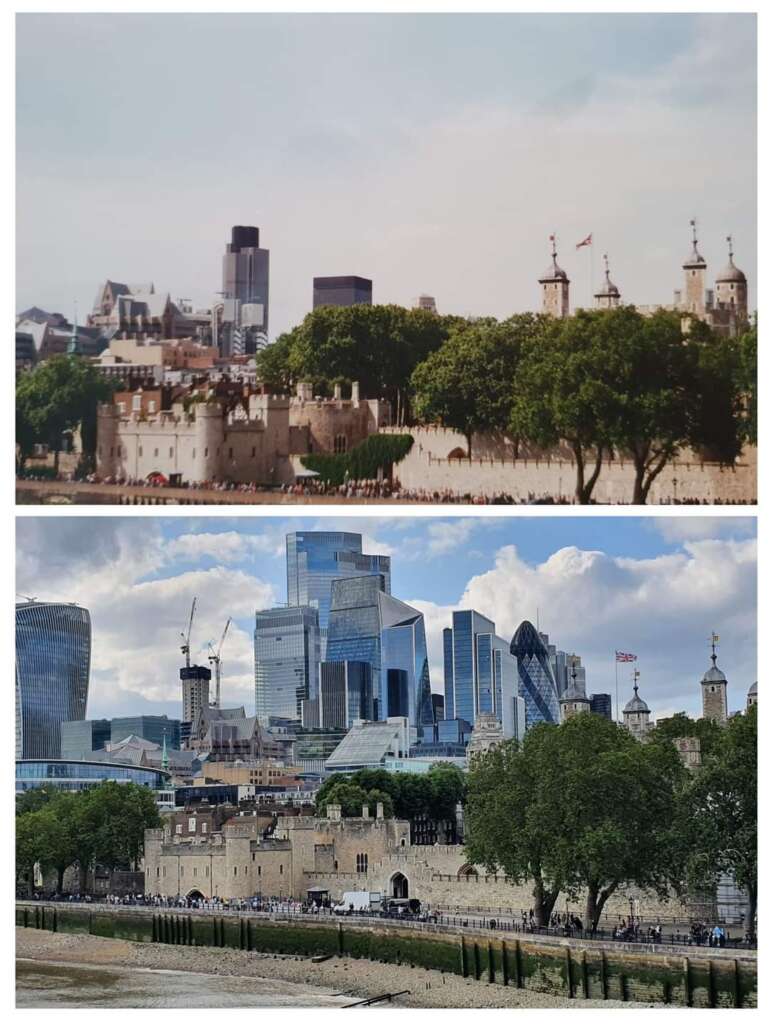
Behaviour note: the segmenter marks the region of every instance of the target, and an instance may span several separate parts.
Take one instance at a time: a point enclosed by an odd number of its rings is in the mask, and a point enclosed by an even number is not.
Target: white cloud
[[[652,707],[698,712],[700,705],[699,679],[709,665],[707,639],[713,628],[721,635],[720,663],[731,682],[731,707],[741,707],[756,671],[756,591],[757,541],[707,539],[687,542],[681,552],[648,559],[620,559],[601,552],[565,547],[540,564],[527,564],[512,545],[498,550],[494,568],[471,579],[456,607],[473,608],[495,620],[498,634],[508,640],[523,619],[537,622],[559,648],[580,654],[586,666],[589,692],[615,692],[614,649],[638,654],[642,694]],[[442,666],[442,629],[449,624],[452,607],[409,599],[425,616],[432,676],[443,679],[431,666]],[[620,666],[620,702],[627,700],[631,684],[628,666]]]
[[[691,540],[755,534],[757,520],[751,517],[711,516],[701,516],[681,515],[679,516],[660,516],[649,520],[649,525],[656,529],[663,538],[672,543]]]

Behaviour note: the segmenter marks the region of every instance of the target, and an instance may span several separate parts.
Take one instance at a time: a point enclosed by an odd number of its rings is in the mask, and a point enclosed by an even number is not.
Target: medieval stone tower
[[[579,713],[591,712],[590,701],[585,692],[584,685],[578,678],[576,664],[572,664],[572,669],[570,683],[559,699],[560,711],[560,718],[561,724]]]
[[[757,681],[751,685],[747,695],[746,708],[750,709],[749,708],[757,704]]]
[[[699,317],[703,317],[706,309],[706,278],[707,264],[704,258],[698,251],[698,242],[696,228],[696,222],[693,218],[690,222],[692,228],[693,242],[692,252],[683,265],[685,286],[684,287],[683,305],[686,310],[693,313]]]
[[[717,634],[711,634],[711,653],[712,667],[705,672],[701,682],[703,706],[703,717],[722,723],[726,723],[728,715],[727,698],[727,689],[728,681],[724,674],[717,666],[716,646],[718,642]]]
[[[639,739],[644,739],[651,727],[650,718],[650,709],[644,700],[638,696],[638,680],[640,673],[636,670],[634,674],[634,696],[625,706],[623,710],[623,723],[630,733]]]
[[[565,271],[558,266],[555,235],[551,235],[550,239],[552,246],[552,265],[548,267],[539,280],[543,290],[542,310],[544,314],[559,318],[569,317],[569,280]]]
[[[609,266],[608,255],[604,254],[605,279],[602,285],[594,296],[596,308],[601,309],[611,309],[620,306],[620,293],[618,288],[611,280],[609,274]]]
[[[732,237],[727,235],[728,253],[728,263],[716,279],[715,297],[717,306],[724,309],[732,311],[737,319],[744,321],[748,319],[748,289],[746,275],[734,265]]]

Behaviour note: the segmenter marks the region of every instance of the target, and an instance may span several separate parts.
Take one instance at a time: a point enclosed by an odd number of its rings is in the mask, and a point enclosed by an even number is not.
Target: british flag
[[[633,662],[637,660],[637,656],[634,654],[624,652],[616,651],[615,649],[615,658],[616,662]]]

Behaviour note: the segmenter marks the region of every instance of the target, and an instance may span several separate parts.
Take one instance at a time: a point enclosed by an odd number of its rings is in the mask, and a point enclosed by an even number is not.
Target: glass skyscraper
[[[289,607],[257,612],[255,618],[254,645],[255,665],[255,705],[257,718],[266,725],[270,716],[301,720],[302,701],[317,698],[318,669],[320,658],[320,644],[317,609],[313,607]]]
[[[59,604],[30,601],[16,606],[16,758],[57,759],[61,754],[61,723],[67,721],[82,721],[85,717],[89,683],[91,644],[91,625],[89,611],[74,604]]]
[[[518,628],[511,642],[510,653],[517,658],[519,695],[525,700],[527,729],[539,722],[559,723],[560,718],[558,687],[552,671],[550,654],[541,637],[532,623],[524,620]]]
[[[482,713],[493,714],[501,723],[509,721],[509,711],[505,709],[518,694],[516,669],[507,642],[496,635],[494,622],[473,610],[454,611],[452,618],[452,627],[444,629],[445,719],[459,718],[473,724],[477,716]]]
[[[354,578],[371,574],[383,577],[385,593],[390,593],[390,556],[363,554],[362,549],[362,537],[358,533],[310,531],[288,534],[286,538],[287,572],[287,598],[289,606],[304,606],[317,608],[321,647],[321,660],[325,660],[332,585],[335,579]]]
[[[381,575],[336,580],[333,585],[326,658],[328,662],[363,661],[371,665],[373,698],[375,702],[375,714],[378,719],[400,716],[405,717],[419,733],[433,722],[428,659],[423,617],[421,612],[385,593],[385,576]]]

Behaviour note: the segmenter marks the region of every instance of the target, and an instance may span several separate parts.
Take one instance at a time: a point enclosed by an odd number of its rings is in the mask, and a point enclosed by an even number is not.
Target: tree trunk
[[[54,453],[54,469],[56,477],[58,478],[59,470],[59,461],[60,453],[58,449]]]
[[[588,884],[586,911],[586,918],[593,931],[597,930],[601,915],[606,903],[611,896],[617,890],[618,882],[612,882],[601,892],[599,883],[592,883]]]
[[[62,895],[65,867],[60,866],[56,868],[57,872],[57,881],[56,892],[58,895]]]
[[[541,878],[536,878],[534,888],[534,910],[535,920],[538,927],[546,927],[549,925],[551,914],[559,893],[558,888],[548,891],[545,887]]]
[[[467,442],[467,451],[468,459],[472,458],[472,432],[468,432],[464,435]]]
[[[757,909],[757,884],[748,884],[746,888],[748,896],[748,908],[746,916],[745,928],[746,934],[752,938],[755,936],[755,920]]]
[[[599,447],[596,451],[595,467],[589,478],[585,480],[585,455],[582,446],[576,442],[571,444],[577,466],[577,477],[575,493],[578,503],[583,505],[590,504],[593,491],[601,471],[603,452],[603,448]]]
[[[645,459],[640,456],[634,456],[635,475],[632,504],[645,505],[644,481],[645,471]]]

